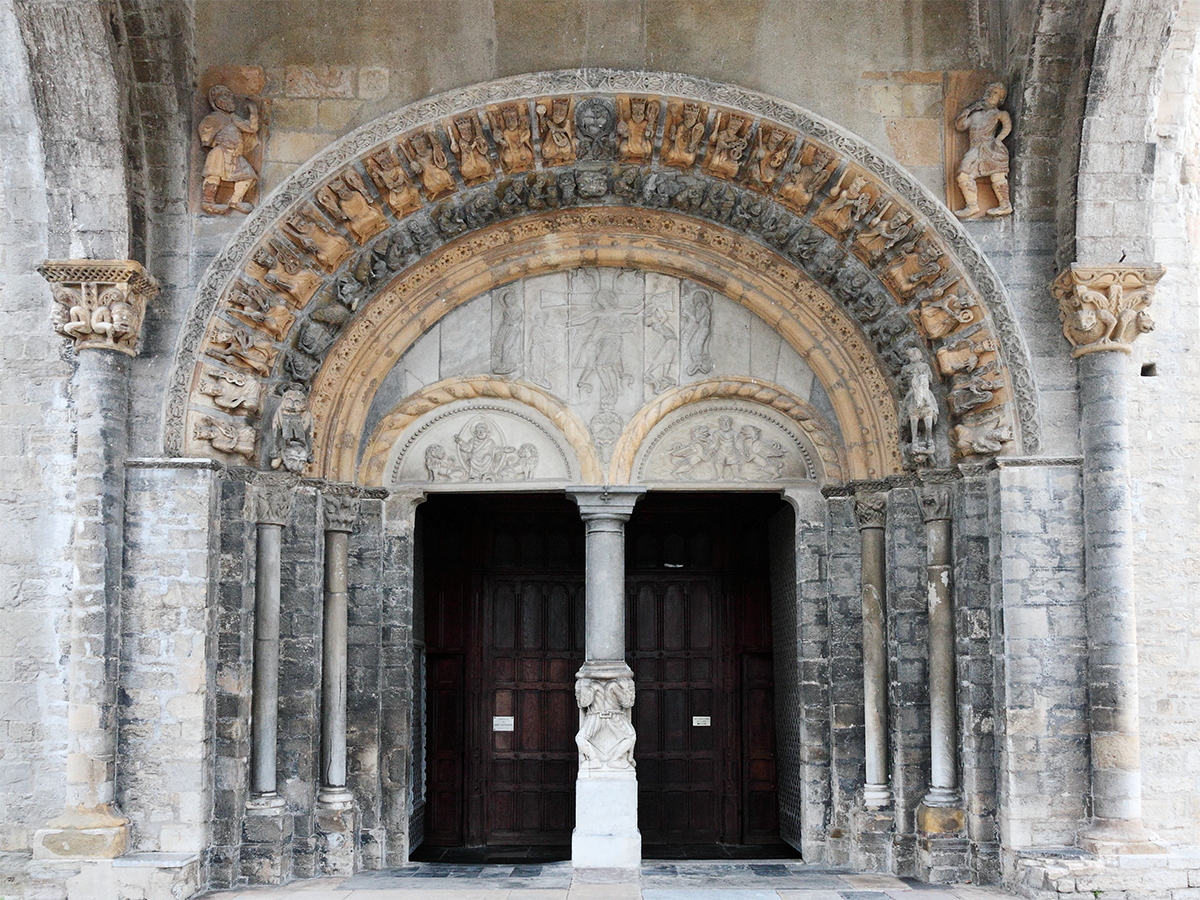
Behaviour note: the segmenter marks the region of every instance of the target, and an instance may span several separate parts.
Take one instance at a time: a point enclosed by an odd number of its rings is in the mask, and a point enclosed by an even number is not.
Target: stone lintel
[[[626,522],[631,514],[636,503],[646,492],[646,487],[622,485],[585,485],[568,487],[565,494],[579,506],[581,516],[585,519],[618,519]]]
[[[52,287],[54,299],[53,326],[57,333],[73,340],[75,349],[107,349],[135,356],[146,305],[159,291],[158,283],[134,260],[46,260],[37,270]]]
[[[1131,266],[1119,264],[1100,266],[1072,263],[1051,285],[1051,293],[1058,302],[1064,337],[1072,344],[1074,358],[1095,352],[1110,351],[1131,352],[1132,343],[1142,333],[1153,330],[1154,323],[1147,310],[1152,301],[1157,284],[1165,272],[1164,267],[1158,264]]]

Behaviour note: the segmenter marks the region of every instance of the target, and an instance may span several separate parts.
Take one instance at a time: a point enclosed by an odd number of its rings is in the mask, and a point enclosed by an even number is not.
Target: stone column
[[[930,788],[917,809],[918,843],[918,873],[925,880],[941,884],[970,880],[969,842],[965,839],[966,813],[958,778],[958,741],[956,688],[955,610],[953,592],[951,487],[944,474],[926,473],[918,495],[925,524],[927,555],[928,649],[928,685],[931,727],[930,739],[931,757]]]
[[[641,863],[641,837],[637,827],[637,786],[633,755],[636,737],[629,713],[634,703],[633,673],[625,661],[625,544],[624,527],[645,488],[591,486],[568,489],[568,494],[578,504],[586,529],[586,661],[576,677],[576,697],[581,710],[580,730],[576,738],[580,753],[576,792],[576,826],[572,836],[572,863],[577,868],[636,868]]]
[[[327,875],[351,875],[355,872],[356,826],[353,796],[347,787],[347,667],[349,538],[358,515],[358,497],[323,493],[325,585],[322,651],[321,758],[321,786],[317,795],[316,829],[319,842],[318,863],[321,873]]]
[[[246,816],[243,822],[242,872],[254,884],[277,884],[291,876],[290,846],[292,833],[292,817],[286,814],[286,801],[278,794],[276,773],[280,643],[280,609],[282,533],[290,515],[297,478],[289,473],[257,473],[252,490],[256,523],[255,626],[252,689],[251,736],[251,795],[246,804]]]
[[[855,513],[861,536],[861,586],[862,594],[864,704],[866,769],[866,783],[864,789],[864,807],[878,809],[890,806],[893,801],[888,753],[888,695],[886,617],[886,576],[885,543],[886,493],[862,492],[855,497]]]
[[[128,390],[125,357],[135,355],[146,303],[156,295],[158,287],[137,262],[122,260],[47,261],[38,270],[53,287],[53,322],[56,332],[73,340],[78,362],[73,378],[76,413],[75,503],[72,548],[74,574],[68,617],[66,810],[37,832],[33,842],[34,856],[45,858],[113,858],[126,852],[130,823],[116,805],[117,669],[124,505],[124,466],[128,448]]]
[[[1136,617],[1132,564],[1133,550],[1128,451],[1127,372],[1132,340],[1154,327],[1147,311],[1163,267],[1087,267],[1074,264],[1051,285],[1059,306],[1065,335],[1078,362],[1083,460],[1084,541],[1089,653],[1088,677],[1091,744],[1092,820],[1079,836],[1081,847],[1097,852],[1155,852],[1162,848],[1150,842],[1142,822]]]

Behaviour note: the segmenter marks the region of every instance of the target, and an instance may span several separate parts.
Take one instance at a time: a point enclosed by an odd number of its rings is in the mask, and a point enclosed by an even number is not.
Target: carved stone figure
[[[221,409],[249,414],[256,413],[261,407],[261,383],[249,373],[236,373],[208,368],[204,372],[198,387],[199,392],[203,395],[211,398],[212,402]]]
[[[449,162],[440,141],[432,131],[422,130],[414,133],[407,139],[401,139],[400,146],[406,157],[412,170],[421,180],[422,185],[429,199],[433,200],[455,191],[455,182],[449,168]]]
[[[421,207],[419,192],[409,179],[393,149],[389,146],[366,158],[364,163],[368,173],[383,197],[397,217],[403,217]]]
[[[806,213],[813,198],[822,190],[837,168],[837,160],[831,152],[807,141],[800,151],[791,173],[785,178],[779,189],[778,195],[782,201],[800,214]]]
[[[981,354],[996,352],[999,348],[998,342],[993,338],[986,336],[987,332],[983,332],[983,338],[978,334],[973,334],[969,337],[963,336],[952,341],[937,350],[936,355],[939,372],[944,376],[973,372],[978,368]]]
[[[913,347],[907,351],[908,362],[901,371],[901,380],[908,386],[902,402],[903,417],[907,420],[911,441],[911,452],[914,459],[922,460],[930,458],[934,454],[933,429],[938,420],[937,402],[931,388],[933,375],[920,349]]]
[[[952,412],[959,416],[971,410],[989,403],[994,399],[995,393],[1005,387],[1005,383],[999,373],[997,362],[993,361],[976,368],[973,372],[956,375],[953,380],[953,387],[949,394],[949,401]]]
[[[307,392],[299,385],[292,384],[283,391],[279,407],[272,418],[275,456],[271,460],[271,468],[278,468],[282,465],[288,471],[301,474],[308,463],[312,463],[313,423]]]
[[[477,119],[472,113],[454,117],[447,128],[451,150],[458,162],[460,174],[467,185],[474,185],[490,180],[493,175],[493,171],[488,144]]]
[[[646,335],[646,354],[643,380],[655,395],[677,385],[677,380],[672,373],[676,365],[679,346],[678,334],[672,322],[672,308],[670,302],[662,302],[647,301],[644,317],[644,322],[650,332]]]
[[[531,127],[527,108],[522,104],[514,102],[488,108],[488,116],[504,170],[509,174],[530,171],[534,166],[534,152]]]
[[[955,215],[964,219],[978,219],[984,216],[999,217],[1013,213],[1007,176],[1009,171],[1009,153],[1003,142],[1013,129],[1009,112],[999,108],[1006,100],[1007,90],[1004,84],[996,82],[988,85],[982,98],[967,105],[956,118],[954,125],[956,131],[968,133],[969,147],[959,165],[956,181],[964,196],[965,206],[955,211]],[[989,179],[998,201],[997,206],[985,211],[979,207],[977,181],[985,178]]]
[[[913,292],[916,288],[933,283],[942,275],[946,268],[947,262],[943,249],[933,240],[928,240],[920,247],[916,259],[916,270],[907,275],[903,281],[903,287],[907,293]]]
[[[538,118],[542,160],[546,166],[554,166],[570,163],[576,160],[575,135],[575,125],[573,115],[575,102],[573,97],[558,97],[539,102],[535,108]]]
[[[1013,430],[1011,424],[1003,424],[998,415],[988,417],[978,423],[962,423],[953,428],[953,438],[956,455],[960,456],[981,455],[993,455],[1002,452],[1004,444],[1013,440]]]
[[[225,214],[231,209],[244,213],[252,212],[253,205],[244,199],[247,193],[258,181],[258,174],[246,158],[258,144],[259,120],[258,107],[247,99],[247,118],[237,115],[237,101],[232,91],[226,85],[214,85],[207,95],[212,111],[199,123],[198,132],[202,146],[208,148],[203,171],[203,194],[201,208],[206,213],[216,215]],[[218,194],[224,185],[230,185],[233,191],[226,203],[218,202]]]
[[[911,215],[902,210],[896,212],[891,218],[885,219],[884,215],[892,206],[891,201],[887,201],[867,226],[856,235],[856,242],[867,250],[867,257],[872,265],[894,266],[896,260],[913,252],[925,233],[914,221]]]
[[[235,326],[219,326],[215,329],[206,349],[207,354],[237,368],[252,370],[263,377],[268,377],[274,364],[278,351],[276,347],[268,341],[257,339],[247,328]]]
[[[688,363],[686,369],[686,375],[691,376],[712,373],[715,364],[709,350],[712,333],[712,295],[706,290],[694,290],[685,299],[682,305],[682,328],[684,344],[687,350]]]
[[[281,241],[270,240],[254,250],[253,263],[261,270],[259,277],[263,283],[286,294],[295,308],[303,308],[323,283],[319,275],[303,264],[299,256]]]
[[[781,476],[787,451],[779,442],[763,439],[761,428],[751,425],[744,425],[739,431],[739,449],[743,464],[758,467],[758,474],[767,479],[777,478]]]
[[[718,117],[703,166],[704,171],[716,177],[730,179],[735,178],[746,158],[749,145],[748,135],[753,122],[748,116],[734,112],[721,112]]]
[[[51,285],[54,300],[50,319],[55,331],[73,340],[75,350],[94,349],[115,350],[130,356],[136,355],[138,335],[147,303],[158,293],[158,285],[135,260],[46,260],[36,270]]]
[[[1051,289],[1058,302],[1064,337],[1072,344],[1074,358],[1093,352],[1113,350],[1130,353],[1133,341],[1141,334],[1153,330],[1154,324],[1147,307],[1151,304],[1156,287],[1164,272],[1162,267],[1081,266],[1073,265],[1056,279]]]
[[[874,202],[874,197],[867,178],[863,175],[855,174],[851,177],[849,185],[844,184],[849,173],[843,175],[842,181],[830,191],[826,202],[818,215],[821,221],[829,225],[832,231],[839,236],[843,235],[855,225],[865,219]]]
[[[353,251],[348,241],[325,226],[316,210],[310,206],[306,206],[301,211],[287,219],[284,227],[292,241],[303,250],[313,256],[326,271],[333,272]]]
[[[335,220],[344,223],[359,244],[363,244],[386,228],[388,224],[382,212],[371,200],[366,186],[357,170],[351,168],[315,192],[317,201]]]
[[[975,318],[978,302],[975,298],[965,292],[959,292],[948,290],[922,304],[916,314],[916,320],[923,333],[931,340],[938,340],[946,337],[962,327],[971,323]]]
[[[747,178],[754,187],[765,190],[769,189],[778,177],[787,161],[795,136],[784,130],[764,123],[760,126],[747,170]]]
[[[629,770],[635,766],[633,755],[636,738],[629,711],[634,704],[636,695],[633,679],[628,677],[604,678],[585,677],[581,671],[576,680],[576,701],[583,714],[583,721],[575,740],[580,754],[580,766],[590,769]]]
[[[449,456],[444,446],[440,444],[432,444],[425,450],[424,465],[430,482],[435,483],[462,481],[467,480],[467,473],[458,463]]]
[[[610,410],[615,404],[622,386],[634,384],[634,376],[625,370],[624,336],[637,328],[636,317],[642,310],[622,306],[617,291],[597,286],[588,310],[572,313],[571,328],[587,328],[575,364],[579,373],[576,386],[588,395],[594,390],[593,377],[598,384],[600,404]]]
[[[530,380],[545,388],[552,388],[554,374],[558,371],[562,364],[557,333],[551,326],[551,314],[548,310],[539,308],[532,318],[529,341],[529,362],[527,374]]]
[[[617,131],[616,124],[616,113],[610,100],[593,97],[579,102],[575,110],[577,143],[577,155],[579,160],[609,160],[614,158]]]
[[[762,429],[758,425],[745,424],[738,428],[730,415],[720,415],[716,421],[700,422],[691,426],[687,441],[678,441],[667,447],[666,454],[670,460],[672,477],[689,481],[758,481],[778,479],[785,468],[788,451],[781,443],[763,437]]]
[[[659,100],[642,96],[618,97],[618,122],[617,127],[619,156],[623,160],[633,162],[645,162],[652,158],[655,133],[659,110]]]
[[[254,458],[257,438],[257,431],[248,424],[236,424],[224,422],[208,417],[201,417],[195,424],[193,434],[195,440],[210,442],[214,450],[243,457],[250,461]]]
[[[514,375],[520,370],[523,359],[523,307],[517,292],[510,287],[500,291],[498,300],[499,306],[499,321],[496,326],[492,342],[492,370],[496,375]]]
[[[485,416],[475,416],[454,438],[459,461],[453,461],[440,445],[431,445],[426,451],[424,462],[430,481],[505,482],[531,480],[534,476],[538,460],[537,449],[531,444],[524,444],[519,448],[507,445],[497,426]]]
[[[703,140],[708,112],[708,107],[697,103],[681,101],[675,101],[668,105],[667,121],[660,158],[664,165],[685,169],[691,168],[694,164]]]
[[[226,297],[228,315],[239,322],[263,332],[275,341],[281,341],[287,334],[293,323],[295,318],[279,296],[258,285],[243,283],[232,288]]]

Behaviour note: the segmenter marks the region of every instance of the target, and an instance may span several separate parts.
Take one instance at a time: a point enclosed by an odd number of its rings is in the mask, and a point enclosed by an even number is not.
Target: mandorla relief
[[[515,446],[507,445],[497,425],[487,417],[481,415],[474,418],[457,434],[453,435],[453,452],[441,443],[430,443],[424,452],[424,464],[430,483],[471,482],[476,483],[530,481],[534,479],[539,461],[537,446],[528,442]]]

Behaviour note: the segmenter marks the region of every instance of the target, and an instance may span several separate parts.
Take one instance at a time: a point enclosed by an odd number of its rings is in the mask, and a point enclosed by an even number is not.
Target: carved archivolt
[[[554,425],[575,454],[584,483],[600,483],[603,479],[603,469],[585,424],[569,409],[550,394],[524,382],[510,381],[489,376],[480,376],[472,378],[447,380],[430,386],[407,399],[383,419],[375,430],[368,444],[358,471],[360,483],[375,486],[383,485],[388,461],[397,442],[408,428],[419,418],[442,406],[464,400],[495,399],[512,400],[530,407],[540,413]],[[446,470],[448,480],[452,465],[460,465],[447,453],[449,460]],[[490,480],[525,480],[514,474],[511,478]],[[514,468],[520,470],[520,457],[514,460]],[[430,481],[438,481],[436,473],[430,472]],[[455,481],[470,481],[465,471],[464,477]]]
[[[609,469],[609,482],[616,484],[630,483],[635,458],[646,439],[658,424],[680,408],[706,400],[735,399],[762,405],[781,413],[796,424],[817,451],[823,471],[818,475],[824,484],[837,484],[843,480],[844,465],[837,436],[823,417],[808,404],[780,387],[747,378],[730,378],[686,385],[668,391],[641,410],[625,428],[615,447]]]
[[[950,424],[969,427],[998,421],[991,433],[1013,435],[1001,445],[1037,450],[1037,414],[1027,355],[994,274],[964,232],[932,197],[892,163],[830,124],[771,98],[679,76],[588,70],[524,76],[421,102],[353,133],[304,167],[260,206],[208,273],[184,333],[167,403],[168,450],[185,452],[188,416],[209,415],[198,386],[207,375],[196,353],[223,369],[265,381],[276,391],[284,381],[313,385],[317,431],[336,441],[351,441],[342,425],[324,427],[321,393],[331,394],[333,360],[378,306],[396,306],[389,292],[419,293],[423,279],[444,277],[450,269],[474,269],[480,290],[519,275],[506,271],[502,244],[551,233],[528,220],[561,211],[580,229],[603,229],[618,205],[631,223],[639,210],[665,210],[689,223],[673,227],[717,256],[739,253],[741,263],[800,269],[844,308],[850,329],[867,338],[883,365],[890,394],[910,347],[930,354],[967,340],[971,346],[948,375]],[[280,299],[246,306],[247,287],[264,289]],[[482,236],[494,249],[486,272],[474,255]],[[318,452],[314,468],[325,474],[346,464]],[[412,325],[428,324],[432,313],[413,306]],[[887,438],[878,432],[866,437],[874,445]]]

